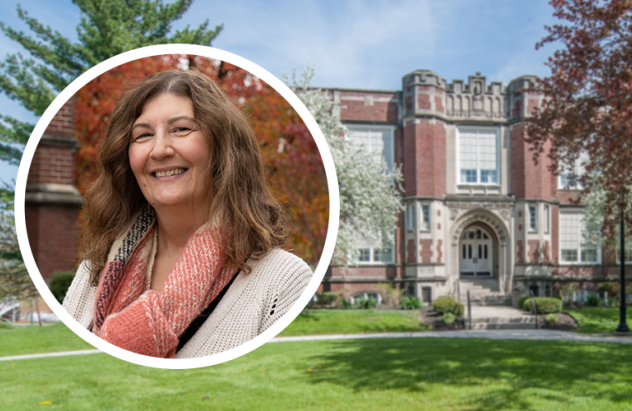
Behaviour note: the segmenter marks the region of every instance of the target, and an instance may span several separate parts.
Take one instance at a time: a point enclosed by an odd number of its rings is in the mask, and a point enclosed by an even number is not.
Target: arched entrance
[[[460,254],[459,268],[461,277],[492,277],[493,267],[493,246],[491,233],[479,226],[472,226],[462,232],[459,246]]]

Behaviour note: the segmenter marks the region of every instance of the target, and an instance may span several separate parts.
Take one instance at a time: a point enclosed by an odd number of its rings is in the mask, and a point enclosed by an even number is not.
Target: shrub
[[[442,317],[441,321],[445,323],[446,324],[453,324],[456,318],[452,313],[447,313]]]
[[[423,308],[423,306],[421,302],[418,297],[412,296],[403,296],[400,300],[400,308],[404,310],[408,310],[419,309]]]
[[[339,297],[338,293],[330,292],[326,291],[318,295],[316,303],[317,305],[326,306],[332,305],[338,301]]]
[[[375,287],[375,291],[378,291],[380,293],[382,298],[381,303],[392,308],[400,306],[400,301],[404,292],[404,289],[397,289],[388,284],[379,284]]]
[[[536,313],[539,314],[544,314],[557,313],[561,312],[562,308],[562,301],[554,298],[542,297],[537,297],[533,299],[535,301]],[[524,303],[524,310],[531,310],[531,299],[527,299]]]
[[[599,297],[596,295],[595,295],[592,294],[587,297],[586,303],[588,306],[592,306],[595,307],[599,306],[601,301]]]
[[[546,321],[549,323],[556,323],[558,320],[558,316],[555,314],[550,314],[546,316]]]
[[[552,294],[552,298],[557,299],[561,301],[562,301],[562,296],[557,294],[553,295]]]
[[[58,272],[53,274],[52,274],[49,285],[50,290],[57,300],[62,303],[75,275],[75,273],[67,272]]]
[[[524,303],[528,298],[529,300],[529,296],[525,295],[525,296],[520,297],[517,302],[517,308],[520,309],[524,309]]]
[[[464,306],[453,299],[449,297],[438,297],[433,303],[433,310],[440,315],[444,315],[449,312],[457,317],[462,317],[464,313]]]
[[[371,298],[366,298],[362,297],[358,298],[357,303],[358,308],[363,309],[371,309],[376,307],[378,302]]]
[[[13,329],[13,327],[9,324],[2,321],[0,321],[0,330],[5,329]]]
[[[353,304],[346,298],[342,296],[341,296],[339,301],[342,308],[345,309],[350,309],[354,308]]]

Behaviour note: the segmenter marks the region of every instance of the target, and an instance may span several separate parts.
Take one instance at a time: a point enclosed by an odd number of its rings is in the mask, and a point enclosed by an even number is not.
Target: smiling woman
[[[282,250],[288,236],[286,219],[282,208],[270,194],[257,141],[245,117],[211,79],[197,72],[169,70],[153,75],[124,94],[111,115],[98,158],[98,179],[85,195],[86,204],[80,244],[82,263],[64,301],[64,307],[79,322],[104,340],[127,350],[154,357],[179,358],[206,356],[234,348],[263,332],[291,308],[311,279],[312,271],[300,258]]]

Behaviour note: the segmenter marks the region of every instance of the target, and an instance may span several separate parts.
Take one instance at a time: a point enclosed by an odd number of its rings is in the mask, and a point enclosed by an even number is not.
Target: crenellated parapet
[[[456,80],[448,84],[443,77],[429,70],[417,70],[404,76],[402,82],[403,100],[401,117],[424,116],[431,116],[450,121],[465,121],[503,122],[519,120],[530,114],[532,110],[540,104],[541,96],[535,92],[536,76],[522,76],[512,81],[508,87],[503,87],[502,82],[493,81],[488,83],[487,77],[478,73],[468,76],[468,81]]]

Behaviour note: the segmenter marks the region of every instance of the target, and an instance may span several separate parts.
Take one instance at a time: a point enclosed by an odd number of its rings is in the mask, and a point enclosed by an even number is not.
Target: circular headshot
[[[78,335],[105,352],[138,364],[163,368],[188,368],[216,364],[247,353],[275,336],[298,315],[319,286],[333,253],[339,210],[338,188],[331,154],[313,117],[288,86],[257,65],[226,52],[201,46],[165,45],[135,50],[115,57],[86,72],[59,95],[40,120],[24,152],[16,187],[16,223],[21,251],[35,285],[51,310]]]

